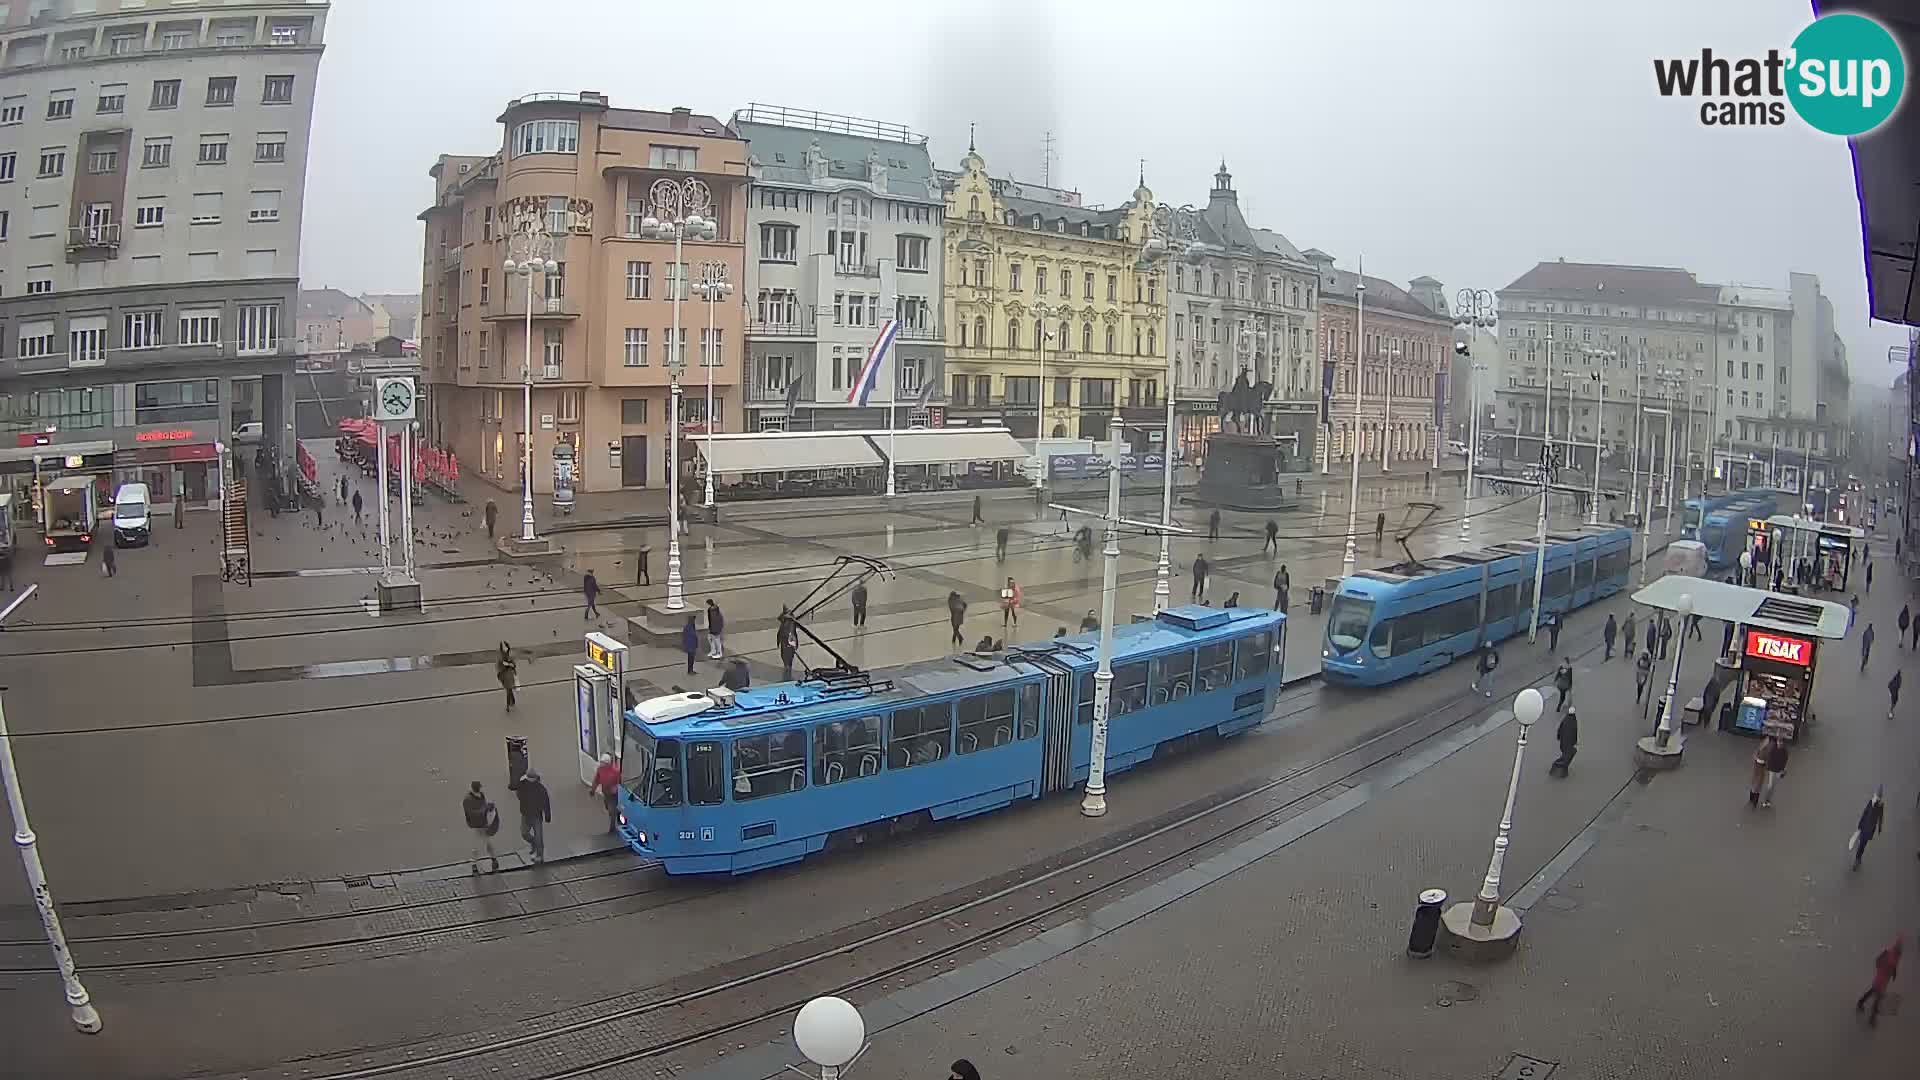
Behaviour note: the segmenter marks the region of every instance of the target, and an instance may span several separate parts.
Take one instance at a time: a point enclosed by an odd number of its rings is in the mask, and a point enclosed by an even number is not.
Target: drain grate
[[[1497,1080],[1547,1080],[1557,1069],[1557,1063],[1546,1061],[1521,1054],[1514,1054],[1497,1076]]]

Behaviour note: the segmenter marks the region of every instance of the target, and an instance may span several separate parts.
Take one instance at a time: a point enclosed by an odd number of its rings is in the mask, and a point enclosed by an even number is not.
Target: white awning
[[[893,434],[873,433],[870,437],[883,453],[892,453],[898,465],[921,465],[1022,460],[1031,455],[1003,428],[988,429],[953,429],[900,431]]]
[[[708,459],[708,469],[717,474],[826,468],[879,467],[882,462],[863,436],[856,433],[767,433],[716,435],[710,440],[701,438],[691,440],[699,453]]]
[[[1780,594],[1764,589],[1740,586],[1710,579],[1670,573],[1632,595],[1634,602],[1669,611],[1679,611],[1681,596],[1689,598],[1692,612],[1705,618],[1778,630],[1806,637],[1840,639],[1846,635],[1850,610],[1842,604],[1808,597]]]

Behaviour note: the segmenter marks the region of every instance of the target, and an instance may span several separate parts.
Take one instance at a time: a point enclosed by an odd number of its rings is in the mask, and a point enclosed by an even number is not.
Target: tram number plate
[[[695,833],[691,830],[682,830],[679,834],[679,840],[690,842],[695,839]]]

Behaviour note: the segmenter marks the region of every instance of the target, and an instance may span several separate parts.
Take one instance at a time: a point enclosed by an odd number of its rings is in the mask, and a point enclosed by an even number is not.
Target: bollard
[[[526,737],[509,735],[505,739],[506,747],[508,783],[513,784],[526,774],[530,766],[527,742]]]
[[[1415,958],[1429,958],[1433,953],[1440,926],[1442,909],[1447,899],[1446,891],[1438,889],[1428,889],[1419,894],[1408,943],[1408,956]]]

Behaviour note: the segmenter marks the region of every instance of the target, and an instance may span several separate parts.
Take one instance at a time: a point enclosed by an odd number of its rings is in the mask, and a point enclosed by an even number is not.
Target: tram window
[[[944,758],[951,751],[951,705],[943,702],[925,706],[898,709],[892,714],[888,750],[888,764],[890,768],[906,768],[933,762]]]
[[[1576,565],[1576,589],[1582,589],[1589,588],[1593,585],[1595,576],[1595,565],[1593,561],[1583,560]]]
[[[1156,704],[1183,699],[1191,693],[1194,685],[1194,653],[1188,650],[1151,659],[1151,700]]]
[[[1534,606],[1534,591],[1533,580],[1530,574],[1519,583],[1519,602],[1516,611],[1523,612],[1531,611]]]
[[[1380,619],[1374,626],[1368,642],[1370,650],[1378,657],[1385,658],[1392,655],[1392,645],[1396,619]]]
[[[825,785],[879,774],[882,768],[881,721],[879,715],[830,722],[817,725],[814,730],[814,784]]]
[[[1549,600],[1568,595],[1572,590],[1572,567],[1568,567],[1556,570],[1550,569],[1545,578],[1542,595]]]
[[[1478,612],[1478,597],[1468,597],[1441,605],[1422,613],[1422,644],[1435,644],[1475,629]]]
[[[956,747],[958,754],[968,754],[1012,742],[1015,698],[1014,691],[1007,689],[961,699],[956,706],[958,725]]]
[[[1230,682],[1233,659],[1233,645],[1230,640],[1202,645],[1197,652],[1195,683],[1201,693],[1224,687]]]
[[[1511,618],[1515,611],[1518,587],[1514,585],[1507,585],[1488,589],[1486,600],[1486,612],[1485,621],[1489,624],[1506,619]]]
[[[734,801],[740,802],[803,789],[806,785],[806,737],[799,729],[757,736],[740,737],[733,740],[732,785]]]
[[[1039,731],[1041,720],[1041,689],[1039,683],[1028,683],[1020,688],[1020,695],[1017,738],[1022,740],[1034,737]]]
[[[723,747],[718,742],[705,741],[687,744],[687,795],[689,804],[697,806],[718,805],[724,802],[726,789],[726,773]]]
[[[1272,631],[1262,631],[1239,638],[1236,647],[1236,662],[1235,673],[1236,679],[1244,679],[1262,675],[1268,671],[1271,663]]]
[[[1092,673],[1086,673],[1079,678],[1079,691],[1076,712],[1076,722],[1081,725],[1090,725],[1093,719],[1094,681]]]
[[[677,739],[661,739],[658,744],[652,767],[652,774],[648,802],[652,807],[675,807],[680,805],[682,781],[680,766],[680,747]]]
[[[1142,661],[1118,666],[1113,669],[1112,697],[1110,716],[1124,715],[1145,708],[1148,702],[1148,681],[1149,661]]]

